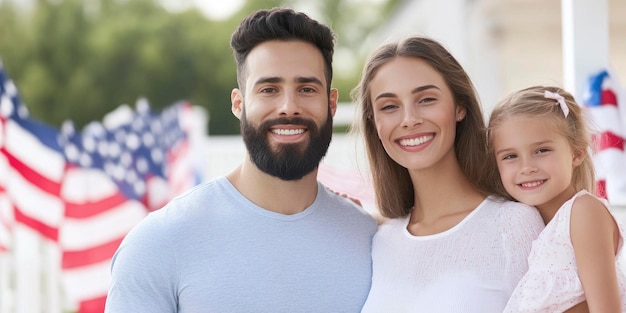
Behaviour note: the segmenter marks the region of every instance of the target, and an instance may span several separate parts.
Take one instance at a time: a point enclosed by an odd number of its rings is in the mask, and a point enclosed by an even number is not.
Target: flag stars
[[[0,61],[0,115],[6,118],[11,117],[15,118],[16,117],[23,119],[28,118],[28,111],[25,105],[20,101],[17,88],[11,79],[8,78],[4,73],[4,69],[2,64]]]
[[[125,181],[131,185],[135,183],[140,180],[139,179],[137,173],[133,171],[128,171],[126,174]]]
[[[88,124],[87,125],[83,131],[83,136],[86,137],[93,138],[99,140],[101,140],[106,137],[106,130],[104,126],[101,123],[97,122],[92,122]]]
[[[96,149],[96,141],[93,137],[87,136],[83,136],[82,140],[82,144],[85,150],[89,153],[94,153]]]
[[[106,174],[109,176],[113,177],[115,170],[116,165],[110,162],[106,162],[103,164],[103,168]]]
[[[163,133],[162,123],[159,121],[156,121],[152,122],[150,127],[152,132],[155,133]]]
[[[137,181],[133,186],[133,188],[136,194],[144,194],[146,191],[146,187],[144,182],[142,181]]]
[[[79,158],[80,153],[77,147],[72,143],[67,143],[64,148],[64,152],[68,160],[72,162],[77,162]]]
[[[120,161],[121,165],[128,169],[132,166],[133,160],[133,158],[130,152],[126,151],[125,151],[121,154],[120,159]]]
[[[123,130],[119,130],[115,132],[115,139],[116,141],[121,143],[125,142],[126,138],[126,132]]]
[[[92,163],[92,159],[89,153],[82,153],[80,156],[78,163],[83,167],[91,167]]]
[[[149,168],[148,161],[143,157],[139,157],[136,163],[136,166],[139,173],[144,174],[148,173]]]
[[[123,166],[119,165],[113,165],[112,167],[112,171],[111,176],[117,181],[121,181],[124,179],[125,175],[125,170]]]
[[[99,141],[97,145],[97,150],[100,155],[105,156],[108,152],[108,143],[105,141]]]
[[[146,182],[150,174],[166,178],[166,152],[186,136],[184,132],[180,127],[178,107],[167,109],[159,115],[152,115],[147,107],[139,110],[122,122],[117,118],[115,125],[92,122],[79,134],[71,123],[65,123],[58,141],[64,149],[65,156],[68,161],[82,167],[98,168],[104,171],[120,188],[125,194],[132,198],[139,199],[144,196],[147,189]]]
[[[16,86],[13,81],[9,79],[10,80],[6,80],[4,87],[5,92],[9,97],[13,98],[18,96],[18,91]]]
[[[113,141],[109,142],[108,141],[107,150],[105,154],[104,153],[105,157],[107,155],[112,158],[118,158],[121,154],[122,152],[119,144]]]
[[[145,127],[145,123],[143,120],[143,119],[138,118],[132,121],[132,130],[138,132],[142,131]]]
[[[17,109],[17,114],[20,118],[24,119],[28,117],[29,114],[28,111],[27,107],[23,105],[19,105]]]
[[[151,152],[151,156],[153,160],[157,163],[160,163],[164,161],[163,154],[159,149],[152,149]]]
[[[140,148],[141,143],[137,134],[133,133],[131,133],[127,136],[126,145],[130,150],[136,150]]]
[[[0,97],[0,114],[4,117],[8,117],[12,115],[14,111],[14,105],[10,99],[10,98],[4,95],[3,95],[1,96]]]
[[[147,132],[142,136],[142,138],[143,144],[147,147],[149,148],[153,146],[155,144],[155,140],[153,135],[151,133]]]

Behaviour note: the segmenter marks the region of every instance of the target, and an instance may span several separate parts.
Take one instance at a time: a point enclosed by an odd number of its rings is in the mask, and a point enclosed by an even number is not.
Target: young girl
[[[488,127],[490,156],[494,175],[495,188],[504,196],[536,207],[547,225],[534,243],[528,259],[529,269],[516,288],[504,312],[626,312],[626,276],[624,272],[623,230],[609,210],[607,202],[594,196],[594,170],[588,150],[590,141],[582,111],[570,94],[556,87],[535,86],[515,92],[499,103],[492,112]]]

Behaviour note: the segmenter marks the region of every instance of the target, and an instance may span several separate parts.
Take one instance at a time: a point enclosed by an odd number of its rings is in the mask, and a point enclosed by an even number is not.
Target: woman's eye
[[[427,97],[422,99],[418,102],[421,103],[428,103],[436,101],[438,99],[431,97]]]
[[[397,106],[393,104],[388,104],[381,106],[380,110],[383,111],[384,111],[396,108]]]
[[[516,156],[512,154],[509,154],[504,156],[503,155],[502,160],[505,160],[514,159]]]

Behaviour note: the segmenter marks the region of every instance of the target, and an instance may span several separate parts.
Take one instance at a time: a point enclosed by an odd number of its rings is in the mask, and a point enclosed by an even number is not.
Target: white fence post
[[[42,296],[41,279],[42,276],[41,239],[40,235],[33,230],[20,224],[16,224],[13,230],[13,245],[14,257],[13,268],[15,275],[14,308],[16,313],[33,313],[42,312],[41,301]]]
[[[11,254],[8,252],[2,252],[0,255],[0,313],[9,313],[13,311],[12,308],[13,302],[12,304],[13,295],[12,290],[10,286],[10,282],[12,277],[11,272]]]
[[[61,313],[63,308],[62,294],[62,286],[60,278],[61,276],[61,252],[58,243],[55,242],[45,241],[42,246],[43,264],[43,280],[44,284],[42,287],[43,297],[42,302],[44,306],[43,312],[50,313]]]

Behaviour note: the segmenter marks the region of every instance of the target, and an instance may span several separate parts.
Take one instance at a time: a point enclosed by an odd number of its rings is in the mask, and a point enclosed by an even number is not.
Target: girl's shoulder
[[[585,191],[578,192],[572,200],[570,218],[571,227],[579,227],[584,229],[588,227],[592,229],[604,227],[617,227],[617,220],[613,215],[606,201],[591,194]]]
[[[624,232],[622,224],[616,219],[605,201],[592,195],[587,192],[579,192],[572,200],[569,224],[570,226],[569,233],[574,249],[581,251],[591,251],[590,254],[597,254],[598,249],[604,248],[618,254],[622,248]]]
[[[583,207],[587,207],[599,209],[609,210],[609,206],[607,201],[605,199],[599,198],[593,195],[585,190],[580,190],[572,199],[573,202],[571,207],[579,209]]]

